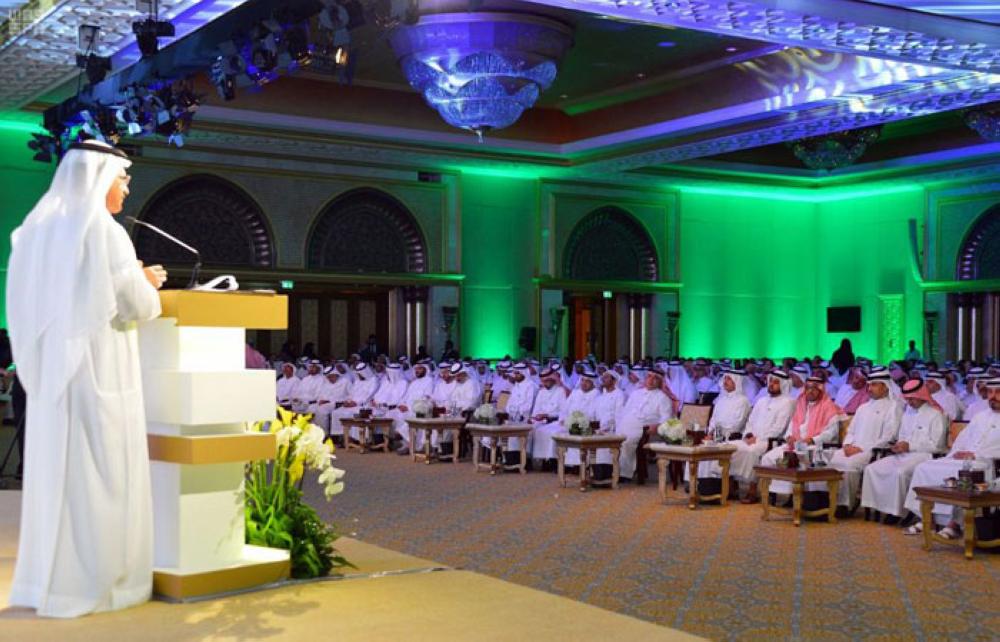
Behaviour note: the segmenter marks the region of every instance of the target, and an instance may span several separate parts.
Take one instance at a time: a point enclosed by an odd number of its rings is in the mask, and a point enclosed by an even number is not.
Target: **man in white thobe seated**
[[[903,414],[896,442],[890,448],[891,454],[868,465],[864,471],[862,486],[862,506],[886,514],[885,523],[893,524],[898,522],[903,513],[904,499],[914,471],[918,465],[932,458],[933,454],[943,450],[947,435],[946,418],[921,379],[912,379],[903,384],[902,393],[908,407]]]
[[[662,390],[664,376],[659,371],[649,371],[646,375],[643,387],[637,388],[630,393],[615,423],[615,433],[626,437],[626,441],[622,443],[619,459],[619,473],[622,478],[629,480],[635,475],[637,446],[647,426],[657,426],[675,415],[672,401]],[[598,463],[612,463],[607,453],[602,457],[599,450],[597,459]]]
[[[477,383],[471,378],[470,367],[457,361],[449,369],[452,383],[445,406],[449,411],[459,415],[476,409],[481,399],[481,392]],[[446,444],[451,444],[452,431],[448,430],[443,432],[439,438]]]
[[[890,396],[888,384],[889,378],[888,371],[869,376],[867,385],[869,400],[859,406],[850,424],[842,447],[834,452],[829,462],[829,467],[843,472],[843,480],[838,489],[837,505],[846,507],[852,512],[857,509],[859,501],[858,494],[862,472],[871,460],[871,453],[874,448],[884,448],[897,436],[902,416],[902,406]]]
[[[985,388],[983,385],[983,393],[977,384],[981,381],[984,382],[990,378],[982,367],[974,367],[969,369],[965,377],[963,386],[958,395],[964,406],[969,409],[980,401],[986,399]],[[967,411],[963,416],[964,420],[968,421],[972,417]]]
[[[547,368],[540,373],[542,387],[537,393],[532,413],[532,421],[534,425],[531,442],[531,458],[537,460],[544,461],[555,457],[555,446],[551,436],[562,430],[559,420],[567,399],[566,391],[561,385],[559,372]]]
[[[312,360],[308,363],[307,370],[307,375],[301,379],[292,399],[292,410],[299,413],[305,413],[310,412],[310,408],[316,403],[320,390],[327,382],[321,371],[322,367],[322,363],[318,360]]]
[[[379,386],[379,381],[374,371],[365,363],[359,360],[354,367],[355,380],[351,387],[348,399],[342,403],[341,408],[335,409],[330,415],[330,435],[342,435],[345,447],[350,436],[344,432],[340,419],[345,418],[351,418],[358,414],[359,410],[370,403]]]
[[[989,392],[990,410],[979,414],[958,434],[949,452],[945,457],[922,462],[915,468],[905,501],[905,507],[915,515],[920,515],[921,507],[914,490],[918,487],[941,486],[946,478],[957,478],[962,470],[984,471],[984,480],[990,484],[994,479],[994,459],[1000,458],[1000,379],[990,379],[987,384]],[[938,534],[948,539],[956,539],[961,536],[962,510],[947,504],[935,504],[933,510],[934,522],[945,525]],[[919,534],[924,529],[935,526],[918,521],[904,531],[909,535]]]
[[[821,377],[810,376],[806,380],[803,393],[798,399],[785,436],[786,444],[777,446],[761,457],[761,465],[774,467],[787,451],[794,450],[799,443],[803,444],[807,447],[812,446],[820,450],[825,443],[837,442],[839,435],[840,422],[846,418],[842,411],[826,393],[825,380]],[[777,495],[789,495],[792,490],[790,482],[773,480],[769,490]]]
[[[752,409],[749,401],[743,391],[743,373],[736,370],[723,370],[721,382],[721,392],[714,402],[714,408],[708,426],[708,433],[726,441],[730,435],[743,433],[749,415]],[[701,478],[720,478],[722,472],[720,464],[716,461],[704,461],[699,464],[697,476]],[[690,481],[690,466],[684,466],[684,481]]]
[[[426,400],[431,401],[435,381],[428,374],[427,364],[418,362],[413,368],[414,379],[410,382],[401,401],[395,410],[389,411],[388,416],[393,417],[396,434],[402,438],[403,443],[396,452],[401,455],[409,455],[411,447],[419,451],[423,446],[423,431],[417,431],[417,444],[410,444],[409,427],[406,420],[416,416],[412,405],[419,400]]]
[[[596,403],[601,393],[596,386],[597,378],[596,373],[585,366],[581,374],[576,388],[569,394],[560,417],[561,432],[569,432],[568,421],[573,412],[580,412],[590,421],[597,421]],[[565,466],[580,466],[580,453],[578,449],[568,449],[565,455]]]
[[[282,365],[282,376],[278,380],[276,384],[276,395],[278,404],[287,409],[291,409],[292,405],[293,399],[297,397],[297,389],[301,380],[295,375],[296,369],[293,363],[289,362]]]
[[[333,366],[329,366],[323,370],[327,381],[324,386],[320,389],[316,403],[312,404],[309,410],[314,416],[314,423],[321,428],[328,434],[330,425],[330,414],[341,404],[349,398],[350,388],[350,382]]]
[[[626,403],[627,396],[619,386],[621,376],[616,370],[608,369],[600,377],[600,393],[594,405],[596,420],[600,422],[600,431],[608,433],[616,433],[617,420]],[[595,462],[598,466],[594,468],[595,478],[604,479],[610,478],[612,466],[611,451],[607,449],[602,449],[597,451]]]
[[[984,375],[970,375],[974,397],[970,396],[966,397],[965,409],[963,413],[963,421],[970,421],[979,413],[990,410],[989,393],[987,386],[988,378]]]
[[[408,385],[404,375],[402,367],[399,363],[393,362],[386,365],[384,370],[383,379],[372,399],[372,405],[376,413],[385,416],[394,411],[404,398]],[[351,430],[351,439],[360,440],[360,428],[354,426]],[[393,431],[389,430],[389,434],[383,434],[384,439],[390,439]],[[381,429],[376,429],[377,433],[382,434]]]
[[[960,419],[965,408],[956,395],[946,388],[946,381],[944,375],[938,372],[930,372],[926,374],[925,382],[932,397],[942,409],[948,420],[948,426],[953,421]]]
[[[741,501],[747,505],[759,501],[757,487],[757,479],[753,469],[758,465],[767,448],[769,439],[780,437],[785,434],[796,405],[796,400],[790,396],[791,384],[790,376],[782,370],[776,369],[770,372],[767,378],[766,396],[755,403],[746,424],[742,439],[732,442],[737,448],[731,457],[730,475],[739,482],[749,484],[748,491]]]
[[[531,419],[538,388],[528,376],[528,368],[526,364],[520,363],[513,367],[513,373],[511,377],[513,381],[505,410],[509,418],[508,421],[514,423],[523,423]],[[512,452],[520,450],[520,438],[511,436],[508,440],[508,449]],[[530,454],[532,441],[530,433],[527,438],[526,451]],[[485,438],[484,445],[491,446],[490,438]]]
[[[867,380],[861,368],[857,367],[851,367],[848,372],[846,384],[840,387],[837,394],[834,398],[834,402],[843,409],[846,414],[851,415],[855,414],[858,408],[869,399],[866,387],[867,385]]]

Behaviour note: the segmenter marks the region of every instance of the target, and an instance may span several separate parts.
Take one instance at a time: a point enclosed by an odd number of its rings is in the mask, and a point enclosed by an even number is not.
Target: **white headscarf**
[[[61,160],[49,188],[11,237],[12,250],[7,274],[6,307],[11,343],[20,379],[29,396],[43,403],[54,403],[65,391],[69,380],[76,375],[91,337],[109,324],[118,313],[112,277],[118,271],[136,266],[110,265],[107,241],[116,224],[107,209],[106,198],[115,178],[132,163],[127,159],[110,153],[111,145],[89,140],[84,146],[91,149],[70,149]]]

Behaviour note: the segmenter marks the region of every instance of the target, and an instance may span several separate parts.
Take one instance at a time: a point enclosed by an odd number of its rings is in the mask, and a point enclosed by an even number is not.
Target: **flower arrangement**
[[[485,424],[493,424],[496,420],[496,410],[493,405],[484,403],[475,410],[473,414],[474,419]]]
[[[416,417],[421,418],[429,417],[432,415],[434,406],[433,402],[428,398],[424,397],[414,401],[412,405],[412,409]]]
[[[323,522],[315,510],[303,500],[302,485],[306,470],[317,472],[327,502],[344,489],[343,479],[345,472],[332,466],[334,446],[330,439],[324,440],[324,431],[310,422],[312,415],[297,414],[278,407],[278,418],[269,422],[257,422],[252,429],[257,432],[266,431],[276,434],[277,451],[273,464],[263,461],[250,462],[247,467],[245,523],[247,544],[286,549],[290,551],[292,577],[303,578],[325,576],[335,567],[353,566],[336,552],[333,545],[338,536],[334,527]]]
[[[683,423],[678,418],[669,418],[657,427],[657,434],[666,442],[672,444],[680,444],[686,436],[686,429]]]
[[[566,424],[569,434],[585,436],[592,434],[589,418],[582,411],[572,411],[566,421]]]

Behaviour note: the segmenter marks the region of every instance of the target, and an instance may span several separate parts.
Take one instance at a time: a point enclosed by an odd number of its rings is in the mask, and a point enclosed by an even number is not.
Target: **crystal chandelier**
[[[548,88],[555,78],[559,59],[572,44],[572,29],[561,23],[534,15],[480,12],[423,15],[416,24],[395,29],[389,39],[407,80],[442,117],[448,124],[475,132],[481,141],[484,133],[506,127],[518,120],[524,110],[533,106],[542,91]]]
[[[808,168],[830,170],[842,168],[851,165],[859,159],[870,145],[878,139],[881,131],[881,126],[871,127],[834,133],[829,135],[806,138],[787,143],[797,158]]]
[[[991,142],[1000,142],[1000,105],[996,104],[982,106],[984,107],[968,110],[964,115],[964,120],[967,125],[976,132],[984,139]]]

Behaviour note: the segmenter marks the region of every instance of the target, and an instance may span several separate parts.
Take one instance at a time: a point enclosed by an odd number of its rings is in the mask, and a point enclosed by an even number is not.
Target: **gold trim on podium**
[[[276,435],[271,433],[239,433],[228,435],[182,436],[147,434],[150,459],[170,463],[196,465],[242,462],[274,458],[277,450]]]
[[[176,318],[178,326],[233,327],[252,329],[286,329],[288,325],[288,299],[286,295],[267,293],[243,292],[213,292],[182,290],[164,290],[159,293],[163,317]]]
[[[162,570],[153,570],[153,594],[179,600],[221,594],[283,581],[290,577],[290,559],[286,559],[236,564],[229,568],[193,573],[178,573]]]

